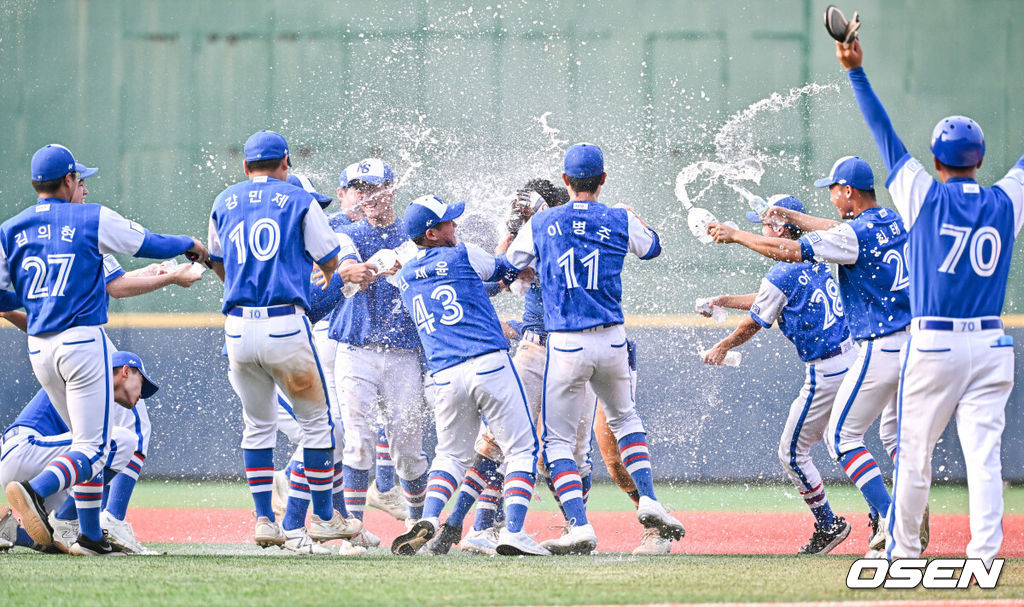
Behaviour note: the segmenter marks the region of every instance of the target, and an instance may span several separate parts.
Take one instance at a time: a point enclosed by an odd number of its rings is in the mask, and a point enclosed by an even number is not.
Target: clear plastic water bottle
[[[711,300],[704,298],[698,298],[695,302],[695,312],[703,314],[710,314],[712,319],[717,322],[723,322],[727,319],[728,315],[725,309],[719,306],[710,304]]]
[[[750,207],[760,218],[764,218],[771,206],[766,200],[757,195],[753,195],[747,200]]]
[[[729,350],[726,354],[722,362],[723,366],[736,367],[740,365],[742,358],[741,352],[734,350]],[[700,357],[706,356],[710,349],[702,352]]]

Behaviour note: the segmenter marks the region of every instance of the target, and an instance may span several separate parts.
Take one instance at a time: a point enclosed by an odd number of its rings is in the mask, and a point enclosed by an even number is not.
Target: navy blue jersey
[[[838,280],[851,332],[855,339],[871,339],[890,334],[906,327],[911,320],[909,291],[910,277],[907,263],[908,233],[899,215],[895,211],[881,207],[874,207],[864,211],[849,222],[827,230],[811,232],[799,240],[804,261],[830,262],[838,264]]]
[[[419,348],[420,342],[413,321],[403,306],[399,290],[384,279],[373,280],[369,287],[342,301],[330,316],[329,337],[343,343],[359,346],[373,345],[409,349]],[[364,262],[381,249],[396,249],[408,240],[402,220],[398,219],[388,227],[374,227],[366,218],[340,229],[339,233],[349,236],[355,248],[355,252],[343,251],[342,260],[351,258]]]
[[[485,290],[483,282],[496,280],[496,259],[474,245],[459,244],[453,247],[438,247],[419,250],[415,258],[403,266],[398,279],[402,300],[410,312],[425,352],[429,368],[433,374],[480,355],[508,348],[508,340],[504,337],[498,317]]]
[[[236,306],[258,307],[289,304],[309,309],[310,276],[314,262],[323,263],[333,258],[339,250],[338,240],[315,199],[303,189],[277,179],[262,176],[227,187],[215,200],[209,226],[209,245],[211,260],[224,262],[225,290],[222,312],[226,312]]]
[[[184,236],[169,237],[150,233],[141,226],[98,204],[73,204],[57,198],[45,198],[0,225],[0,291],[12,286],[27,314],[29,335],[60,331],[77,326],[95,326],[107,323],[107,302],[103,266],[103,254],[120,253],[143,257],[171,258],[187,251],[193,244],[191,238]]]
[[[339,211],[327,217],[329,225],[334,231],[338,231],[344,227],[352,224],[353,222],[344,212]]]
[[[817,359],[839,347],[850,335],[838,286],[825,264],[777,262],[769,271],[763,280],[750,313],[752,319],[767,328],[777,321],[782,332],[795,346],[801,360],[805,362]]]
[[[21,426],[33,429],[43,436],[53,436],[70,432],[69,427],[57,412],[45,391],[40,389],[33,398],[19,414],[15,420],[9,427]]]
[[[544,309],[544,323],[546,331],[576,331],[607,324],[621,324],[624,320],[621,308],[621,272],[626,254],[631,252],[643,259],[650,259],[660,254],[660,244],[656,233],[642,224],[631,212],[622,208],[610,208],[598,202],[573,201],[567,204],[537,213],[522,229],[505,254],[509,264],[521,271],[534,261],[541,284]]]
[[[942,184],[928,174],[921,163],[912,157],[896,133],[884,108],[872,89],[862,68],[855,68],[847,72],[859,106],[880,152],[889,174],[886,185],[909,231],[909,259],[911,312],[913,317],[972,318],[1001,315],[1015,237],[1024,222],[1024,156],[994,187],[983,187],[971,179],[955,177]]]

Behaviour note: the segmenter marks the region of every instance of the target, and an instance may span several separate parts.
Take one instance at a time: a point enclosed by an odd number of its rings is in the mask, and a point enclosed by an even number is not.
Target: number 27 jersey
[[[224,313],[236,306],[261,307],[286,304],[293,304],[309,310],[310,275],[313,263],[323,263],[336,256],[341,247],[322,210],[309,193],[284,181],[262,176],[230,186],[215,199],[208,232],[211,260],[223,262],[225,275]]]

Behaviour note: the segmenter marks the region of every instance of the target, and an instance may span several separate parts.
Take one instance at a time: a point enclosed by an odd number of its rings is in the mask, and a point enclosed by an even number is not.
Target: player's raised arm
[[[661,252],[661,246],[660,239],[656,232],[645,223],[631,207],[625,207],[628,217],[629,251],[644,261],[657,257]]]
[[[1024,222],[1024,157],[1023,155],[1010,170],[1004,178],[994,184],[1005,192],[1013,202],[1014,212],[1014,226],[1015,234],[1019,233]]]
[[[100,253],[119,253],[155,259],[168,259],[187,253],[194,260],[204,264],[210,258],[207,250],[198,240],[186,235],[165,235],[151,232],[140,225],[125,218],[109,208],[101,207],[100,211],[97,234]]]
[[[722,223],[712,222],[708,227],[708,233],[714,238],[716,243],[724,244],[733,243],[740,244],[764,256],[778,261],[793,262],[801,261],[801,249],[799,243],[790,239],[764,236],[744,231]]]
[[[730,350],[743,344],[750,340],[762,327],[750,317],[743,318],[738,327],[728,336],[719,342],[704,355],[703,362],[710,365],[718,366],[722,365],[726,355]]]
[[[723,295],[714,297],[708,300],[708,311],[700,311],[701,316],[712,317],[711,307],[717,307],[734,309],[747,311],[750,310],[757,296],[757,292],[743,295]]]

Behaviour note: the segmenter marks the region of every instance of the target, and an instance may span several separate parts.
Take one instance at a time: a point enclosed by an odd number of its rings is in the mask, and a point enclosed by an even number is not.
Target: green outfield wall
[[[107,204],[154,230],[205,235],[211,201],[224,186],[241,178],[241,146],[248,134],[261,128],[277,129],[289,137],[297,171],[309,175],[322,191],[333,192],[340,169],[368,154],[386,158],[401,177],[399,206],[426,192],[468,201],[478,219],[464,238],[486,242],[496,239],[503,207],[516,185],[535,175],[556,176],[566,143],[584,139],[605,146],[610,177],[602,200],[629,203],[646,215],[663,236],[665,254],[654,263],[629,265],[624,300],[632,314],[686,313],[697,295],[754,290],[768,265],[746,251],[699,245],[691,238],[672,188],[678,171],[700,160],[734,161],[751,155],[763,163],[763,178],[744,185],[759,194],[792,193],[804,198],[812,212],[832,213],[825,194],[809,186],[839,156],[856,152],[871,161],[881,182],[884,171],[820,21],[825,1],[410,1],[288,2],[267,0],[8,0],[0,3],[0,215],[7,217],[32,201],[27,165],[34,150],[51,141],[66,143],[83,162],[102,169],[89,183],[90,201]],[[1022,3],[1015,1],[860,1],[846,11],[860,10],[867,72],[912,153],[926,159],[931,128],[944,114],[963,113],[978,119],[988,136],[988,154],[979,179],[991,184],[1024,152],[1024,72],[1018,67],[1024,51]],[[220,286],[208,280],[192,288],[111,303],[120,312],[217,311]],[[742,219],[743,206],[737,194],[719,182],[697,181],[695,199],[724,218]],[[1006,311],[1024,312],[1024,288],[1013,271]],[[508,313],[518,304],[500,303]]]

